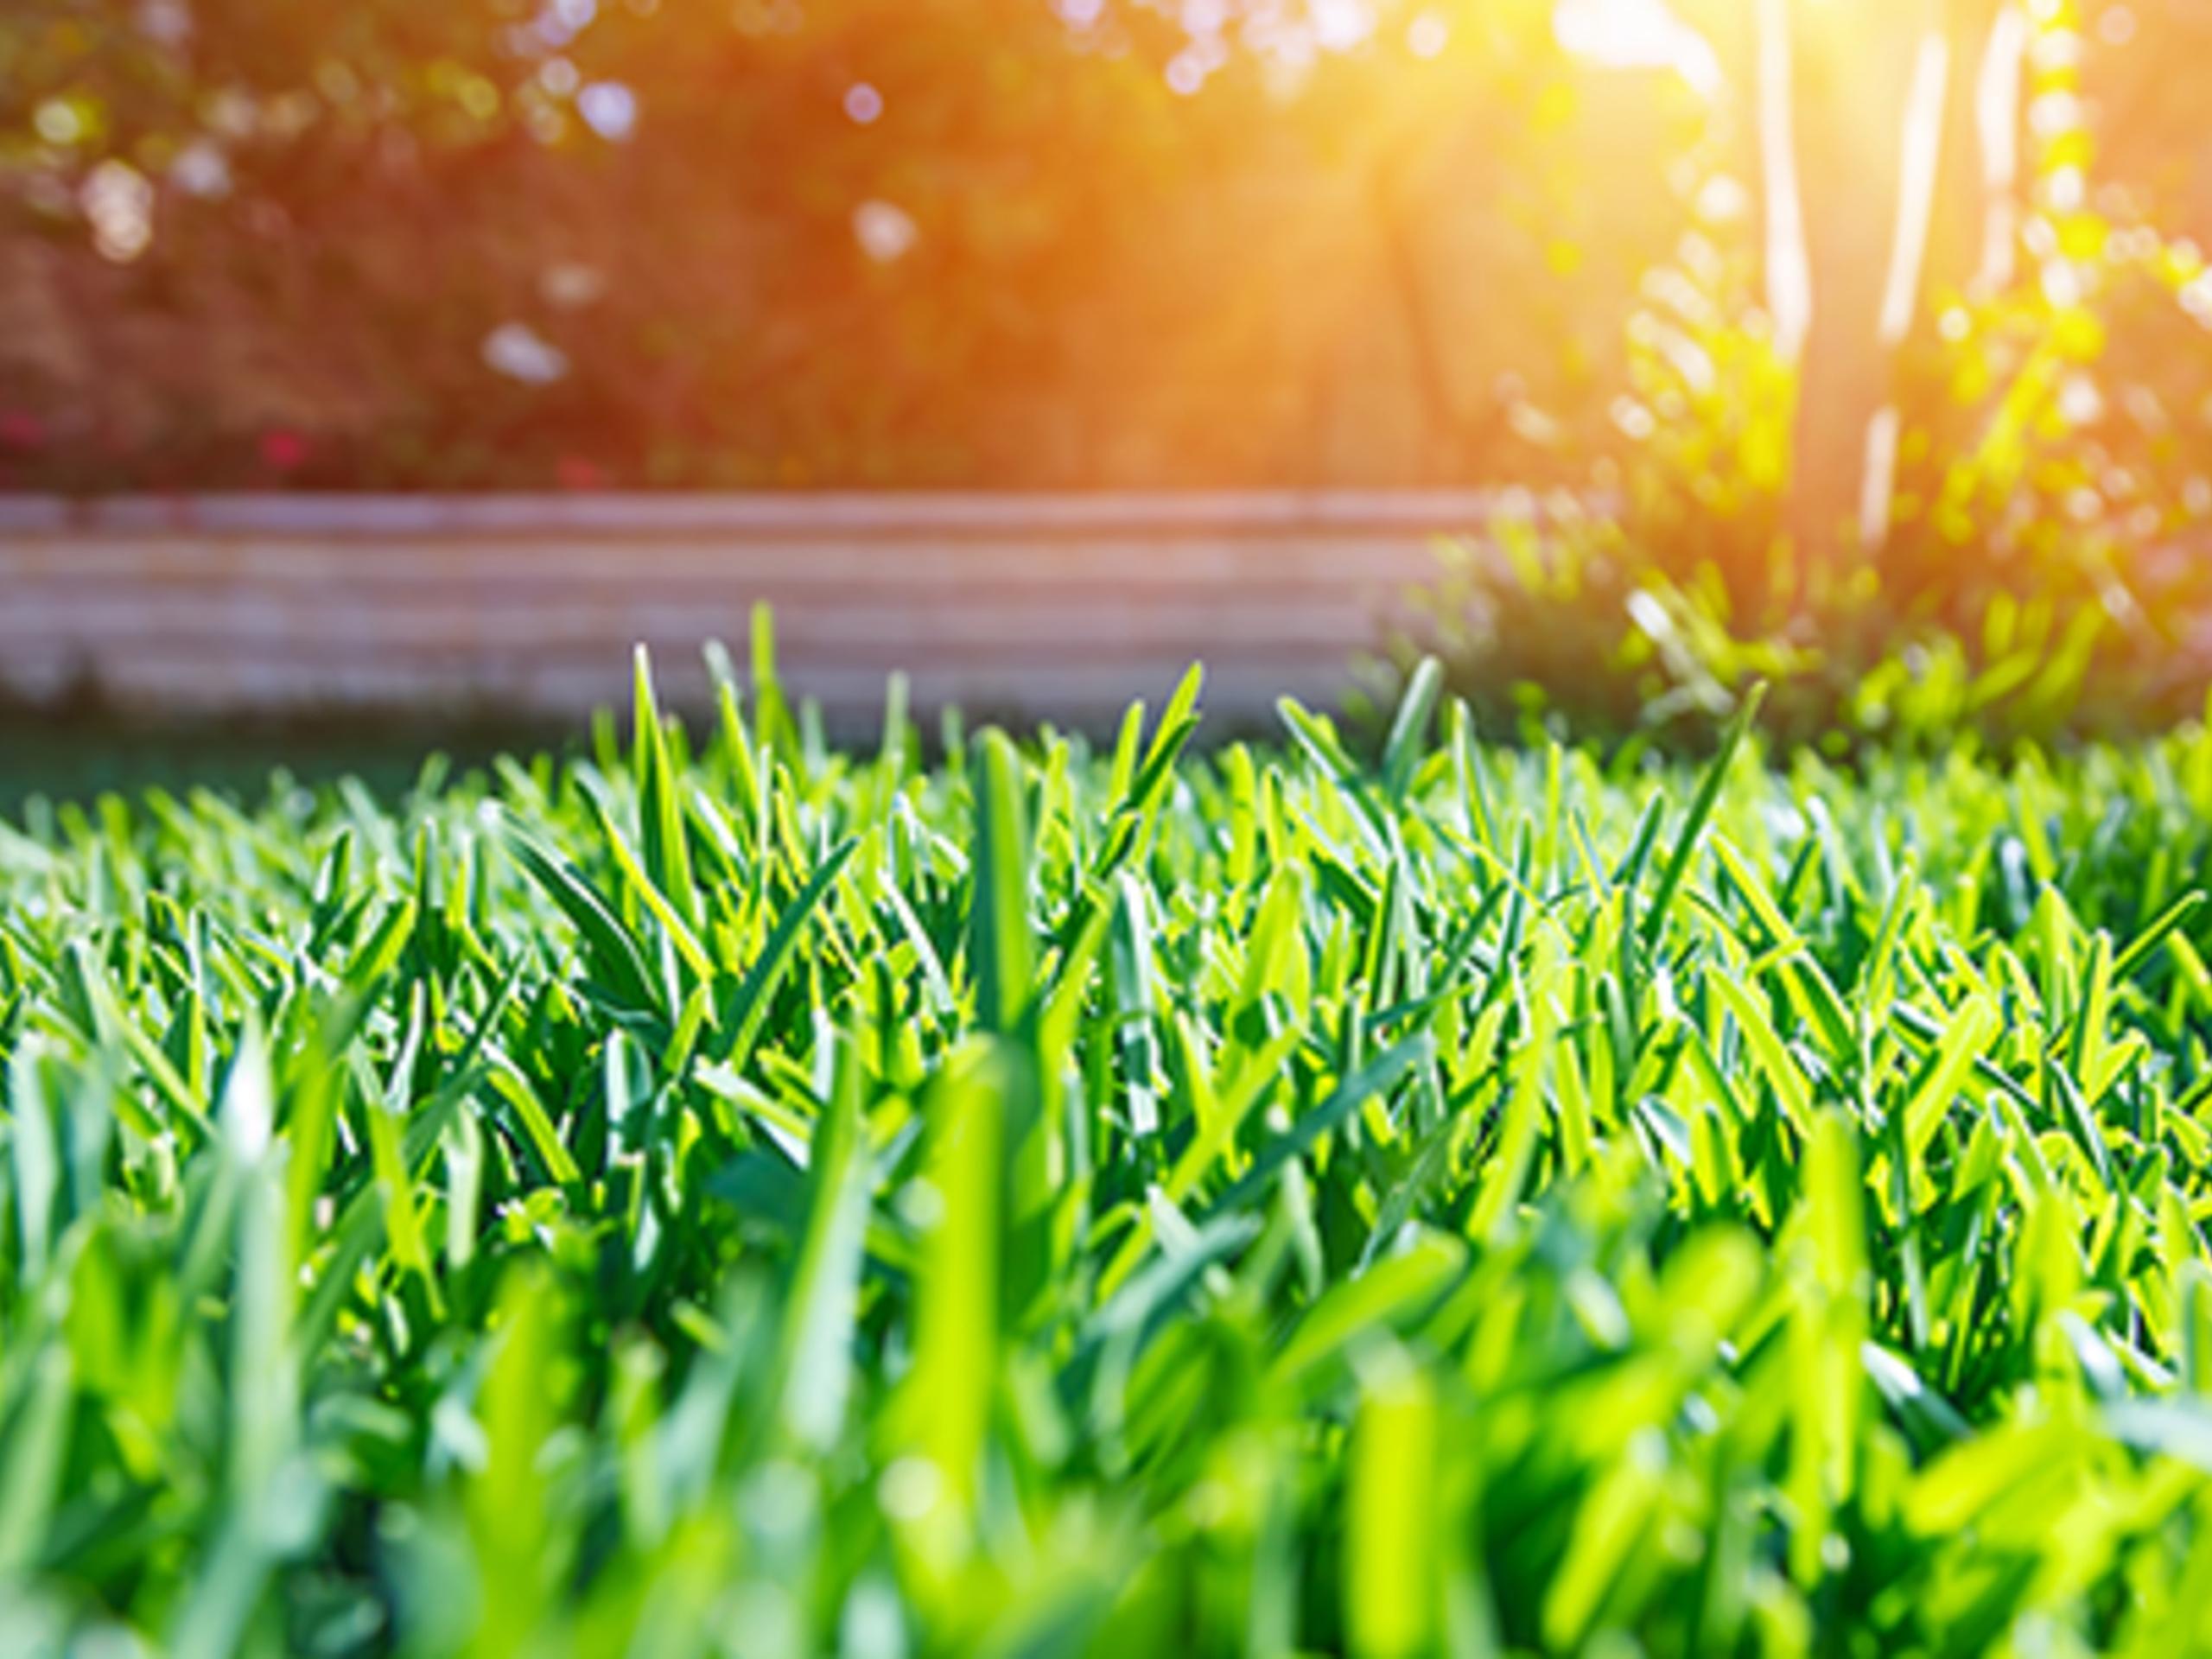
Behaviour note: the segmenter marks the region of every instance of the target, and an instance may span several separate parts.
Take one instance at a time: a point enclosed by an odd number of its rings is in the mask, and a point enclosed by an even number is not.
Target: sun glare
[[[1560,0],[1554,11],[1554,29],[1562,46],[1580,57],[1607,67],[1672,69],[1700,93],[1709,97],[1721,84],[1721,68],[1715,53],[1703,36],[1681,19],[1663,0]]]

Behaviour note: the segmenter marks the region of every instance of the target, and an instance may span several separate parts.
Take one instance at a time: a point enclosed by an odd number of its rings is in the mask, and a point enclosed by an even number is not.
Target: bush
[[[2201,337],[2212,315],[2212,275],[2193,243],[2162,235],[2124,192],[2083,182],[2095,149],[2072,79],[2057,79],[2038,104],[2038,168],[2012,279],[1934,291],[1897,365],[1897,463],[1879,543],[1840,552],[1793,544],[1789,515],[1796,386],[1759,304],[1758,265],[1741,216],[1705,214],[1685,238],[1676,263],[1653,274],[1627,330],[1629,378],[1615,412],[1632,444],[1592,468],[1590,489],[1503,531],[1496,548],[1459,550],[1423,604],[1430,632],[1400,655],[1440,648],[1457,684],[1492,722],[1549,721],[1578,733],[1690,739],[1756,681],[1770,681],[1769,727],[1785,741],[1938,747],[1979,740],[2000,747],[2158,728],[2200,709],[2211,673],[2212,569],[2204,560],[2212,486],[2189,428],[2212,405],[2212,359]],[[2056,52],[2039,77],[2071,77],[2073,57]]]

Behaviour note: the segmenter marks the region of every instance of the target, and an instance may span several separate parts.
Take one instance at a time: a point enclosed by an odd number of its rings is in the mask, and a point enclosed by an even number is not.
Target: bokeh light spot
[[[855,208],[853,217],[854,237],[867,257],[879,264],[891,264],[905,257],[918,241],[918,227],[910,214],[894,204],[880,200],[869,200]]]
[[[154,193],[151,182],[129,164],[111,158],[93,169],[80,191],[79,203],[92,229],[94,246],[101,257],[119,264],[139,257],[152,242]]]
[[[638,117],[637,98],[629,87],[618,82],[602,81],[584,86],[575,99],[578,114],[601,138],[616,143],[626,141],[634,132]]]

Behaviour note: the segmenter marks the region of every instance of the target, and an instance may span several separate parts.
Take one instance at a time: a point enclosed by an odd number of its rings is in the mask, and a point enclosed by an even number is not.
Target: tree
[[[1757,0],[1750,6],[1708,3],[1694,9],[1751,111],[1761,186],[1768,306],[1780,350],[1799,370],[1788,525],[1801,557],[1815,568],[1832,564],[1848,550],[1875,553],[1886,537],[1903,415],[1897,397],[1901,353],[1929,321],[1929,297],[2005,282],[2018,226],[2019,94],[2027,28],[2022,9],[2006,0]]]

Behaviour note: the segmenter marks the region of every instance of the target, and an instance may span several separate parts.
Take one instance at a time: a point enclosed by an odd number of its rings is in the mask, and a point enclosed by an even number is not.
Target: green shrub
[[[1627,328],[1629,377],[1616,412],[1631,442],[1592,467],[1592,490],[1503,528],[1494,547],[1456,550],[1421,604],[1424,637],[1400,655],[1436,648],[1491,729],[1543,722],[1580,734],[1693,739],[1757,681],[1770,682],[1768,726],[1783,742],[1940,748],[1967,740],[2007,746],[2158,728],[2201,709],[2212,671],[2206,649],[2212,587],[2202,550],[2212,522],[2212,484],[2189,432],[2212,396],[2201,331],[2212,313],[2212,274],[2192,243],[2163,236],[2126,192],[2084,184],[2095,149],[2071,55],[2039,54],[2037,164],[2011,280],[1928,293],[1923,319],[1897,354],[1892,391],[1900,433],[1885,532],[1876,545],[1836,550],[1795,546],[1789,529],[1796,376],[1777,351],[1745,219],[1694,224],[1674,264],[1652,274]],[[2065,35],[2070,17],[2053,6],[2036,27]]]

